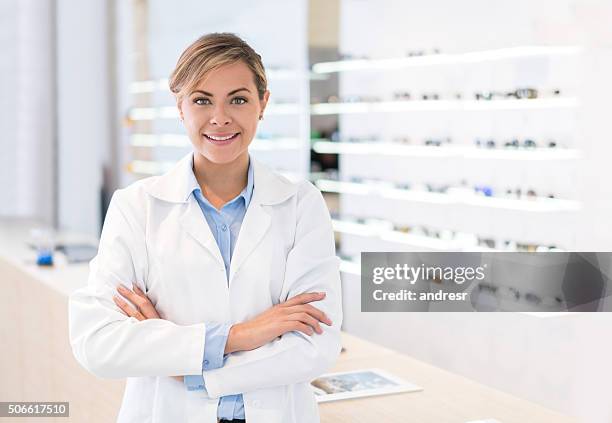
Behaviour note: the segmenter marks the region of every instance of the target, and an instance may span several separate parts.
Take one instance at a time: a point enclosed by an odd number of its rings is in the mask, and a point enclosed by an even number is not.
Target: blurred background
[[[359,254],[363,251],[610,251],[612,247],[612,165],[612,116],[609,104],[612,97],[612,3],[608,0],[431,0],[427,2],[412,0],[226,0],[221,2],[142,0],[1,0],[0,5],[0,191],[1,253],[7,261],[24,244],[58,244],[62,234],[75,234],[95,245],[112,192],[138,179],[162,173],[191,150],[166,82],[182,50],[200,35],[210,32],[234,32],[247,40],[261,55],[267,70],[271,101],[250,153],[291,179],[309,179],[324,193],[332,216],[342,271],[346,331],[555,410],[593,422],[612,422],[609,391],[612,320],[605,313],[577,315],[412,313],[360,313]],[[88,256],[81,243],[74,255]]]

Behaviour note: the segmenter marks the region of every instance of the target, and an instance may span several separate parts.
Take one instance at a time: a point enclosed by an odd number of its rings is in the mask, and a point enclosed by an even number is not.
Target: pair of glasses
[[[513,148],[524,148],[529,149],[534,148],[538,148],[538,144],[534,141],[530,139],[526,139],[521,143],[517,138],[512,140],[504,143],[504,147]],[[556,148],[558,144],[555,140],[551,140],[545,143],[546,147],[551,148]]]
[[[447,192],[450,187],[447,185],[442,185],[426,184],[425,186],[427,191],[433,193],[447,193]]]
[[[522,99],[534,99],[538,97],[538,90],[534,88],[519,88],[515,90],[507,92],[499,91],[489,91],[475,92],[474,96],[476,100],[486,100],[505,99],[509,98]]]
[[[478,242],[477,240],[479,246],[489,248],[494,249],[496,244],[495,240],[494,240],[490,238],[478,238]]]
[[[514,197],[518,199],[535,199],[538,197],[538,193],[533,189],[522,190],[521,188],[517,188],[513,189],[509,188],[506,191],[506,195]],[[550,193],[544,196],[547,198],[552,199],[556,198],[554,194]]]
[[[523,87],[510,91],[489,91],[475,92],[474,96],[476,100],[514,99],[534,99],[543,97],[545,93],[535,88],[527,87]],[[546,92],[546,95],[559,96],[561,95],[561,89],[554,89],[549,92]]]
[[[546,298],[532,292],[522,293],[515,287],[510,287],[498,286],[494,284],[485,282],[480,282],[477,287],[478,291],[483,293],[487,293],[491,295],[496,296],[511,298],[515,301],[520,301],[522,297],[525,302],[535,305],[539,305],[543,304],[550,305],[557,305],[562,304],[563,300],[557,296],[549,298]]]
[[[521,148],[519,147],[528,148],[536,148],[537,146],[536,142],[530,139],[526,139],[521,143],[518,139],[514,139],[512,140],[504,143],[504,147],[515,148]]]
[[[512,246],[515,251],[524,252],[540,252],[553,251],[557,251],[560,249],[554,245],[543,245],[524,243],[514,243],[510,241],[506,241],[506,246]]]
[[[533,149],[538,148],[538,143],[531,139],[526,139],[521,142],[517,139],[512,139],[512,140],[504,142],[503,145],[506,148],[516,148]],[[474,143],[478,147],[493,148],[497,148],[498,142],[492,139],[484,141],[485,140],[476,139]],[[543,144],[550,148],[556,148],[558,144],[555,140],[551,140]],[[501,141],[499,144],[501,147]]]
[[[421,50],[410,50],[405,53],[406,56],[411,57],[416,57],[434,54],[440,54],[441,50],[438,48],[434,48],[430,50],[419,49]]]
[[[351,137],[347,138],[347,142],[356,143],[379,142],[379,138],[378,137],[374,135],[369,135],[371,136],[355,137]]]
[[[349,53],[340,53],[340,59],[343,60],[370,60],[370,57],[366,55],[360,55]]]
[[[408,100],[412,99],[411,98],[411,93],[409,92],[398,91],[393,93],[393,99],[397,101]]]
[[[427,139],[424,141],[424,145],[427,146],[442,146],[443,144],[447,144],[451,143],[451,139],[449,138],[445,138],[447,139]]]
[[[422,100],[440,100],[440,95],[436,93],[425,93],[421,95]]]
[[[370,103],[381,102],[383,98],[376,96],[364,96],[352,95],[348,96],[340,97],[334,95],[330,95],[327,99],[327,103],[339,103],[337,102],[346,103]]]

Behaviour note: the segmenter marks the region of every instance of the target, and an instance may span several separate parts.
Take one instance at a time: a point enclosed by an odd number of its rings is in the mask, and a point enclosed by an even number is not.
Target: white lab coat
[[[232,259],[228,286],[223,261],[211,231],[192,192],[191,153],[165,175],[145,179],[115,193],[108,210],[97,256],[91,263],[88,285],[74,293],[69,300],[70,339],[75,357],[82,366],[97,376],[105,378],[128,378],[118,422],[216,422],[218,397],[242,392],[247,423],[319,422],[318,408],[309,381],[333,366],[340,349],[340,326],[342,321],[339,262],[335,254],[331,221],[321,193],[309,182],[292,183],[254,160],[254,193],[243,222]],[[293,331],[255,350],[231,354],[222,368],[203,372],[207,391],[187,391],[184,384],[169,376],[201,374],[206,322],[241,322],[253,317],[274,305],[298,294],[323,290],[328,294],[324,300],[313,304],[325,312],[333,322],[332,328],[322,324],[323,334],[310,336]],[[162,318],[142,321],[127,317],[113,304],[112,297],[119,283],[136,283],[150,298]]]

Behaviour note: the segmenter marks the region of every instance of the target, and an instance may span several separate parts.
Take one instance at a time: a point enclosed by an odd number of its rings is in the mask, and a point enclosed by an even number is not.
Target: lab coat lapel
[[[268,168],[257,160],[251,157],[251,161],[254,168],[254,187],[253,196],[244,218],[230,265],[230,285],[234,276],[249,256],[258,246],[270,228],[272,219],[273,206],[282,203],[295,194],[297,190],[296,185],[275,174]]]
[[[183,158],[167,173],[156,178],[152,184],[147,187],[149,194],[158,199],[166,202],[179,204],[184,210],[179,217],[181,227],[203,247],[207,250],[218,263],[224,268],[224,263],[217,245],[210,228],[202,212],[200,207],[192,193],[194,189],[198,187],[192,168],[193,160],[193,153],[190,153]]]
[[[210,253],[217,262],[224,268],[224,262],[219,249],[209,226],[196,199],[192,196],[188,202],[185,213],[181,216],[180,220],[182,228]]]
[[[253,201],[246,213],[245,217],[241,226],[238,238],[231,262],[230,269],[230,285],[236,272],[261,241],[270,227],[271,221],[271,217],[260,203],[256,203]]]

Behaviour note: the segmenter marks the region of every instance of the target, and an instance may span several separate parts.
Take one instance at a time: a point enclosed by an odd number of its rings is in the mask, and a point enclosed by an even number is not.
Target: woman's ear
[[[263,97],[264,98],[260,99],[261,111],[260,109],[259,119],[262,120],[263,118],[264,112],[268,102],[270,95],[270,91],[268,90],[267,89],[264,93]]]
[[[179,119],[182,123],[184,121],[184,117],[182,107],[182,98],[177,96],[176,99],[177,108],[179,113]]]

